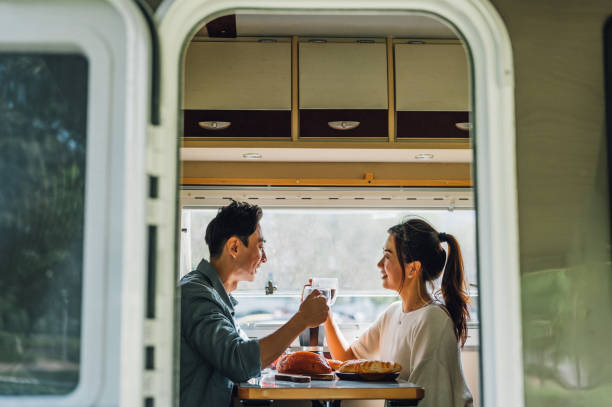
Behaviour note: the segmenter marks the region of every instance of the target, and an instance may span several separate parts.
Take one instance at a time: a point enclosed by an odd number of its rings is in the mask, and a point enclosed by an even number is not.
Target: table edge
[[[318,387],[314,388],[248,388],[238,387],[237,396],[242,399],[267,400],[312,399],[316,391],[316,398],[329,400],[346,399],[404,399],[421,400],[424,396],[424,389],[419,387],[403,388],[381,388],[377,389],[367,388],[362,389],[356,388],[322,388]]]

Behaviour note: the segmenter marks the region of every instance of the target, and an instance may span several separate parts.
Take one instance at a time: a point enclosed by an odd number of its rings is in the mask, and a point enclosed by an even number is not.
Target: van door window
[[[88,63],[84,56],[73,54],[48,54],[0,53],[0,173],[4,174],[0,187],[0,308],[0,395],[42,395],[65,394],[72,392],[78,384],[80,368],[83,259]]]

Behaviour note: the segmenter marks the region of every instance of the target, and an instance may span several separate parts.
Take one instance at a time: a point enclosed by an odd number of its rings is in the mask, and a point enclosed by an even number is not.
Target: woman
[[[390,228],[382,259],[378,263],[383,287],[398,292],[401,300],[392,304],[358,340],[348,346],[330,314],[325,323],[326,338],[333,358],[341,360],[360,359],[378,359],[399,362],[402,366],[400,377],[425,388],[425,398],[419,403],[420,407],[472,406],[472,396],[465,382],[461,365],[459,343],[463,346],[467,337],[468,304],[469,300],[464,277],[463,265],[459,244],[452,235],[437,232],[424,220],[412,219]],[[433,282],[442,274],[441,291],[445,305],[440,304],[430,292],[433,288]],[[446,243],[449,251],[448,260],[440,243]]]

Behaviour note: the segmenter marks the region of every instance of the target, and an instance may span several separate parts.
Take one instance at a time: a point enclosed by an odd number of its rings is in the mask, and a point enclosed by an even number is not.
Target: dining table
[[[242,405],[249,406],[272,405],[273,400],[315,400],[325,407],[339,406],[342,400],[361,400],[365,399],[374,400],[387,400],[386,406],[416,406],[423,397],[425,393],[423,388],[417,385],[401,379],[386,381],[343,380],[336,377],[332,380],[314,380],[304,383],[275,379],[276,371],[268,369],[262,372],[261,376],[238,384],[236,394]]]

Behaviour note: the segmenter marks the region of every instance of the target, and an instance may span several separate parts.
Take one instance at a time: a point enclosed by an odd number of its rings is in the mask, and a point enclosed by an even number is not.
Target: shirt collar
[[[232,295],[227,293],[217,272],[215,268],[206,260],[202,259],[197,268],[197,270],[207,278],[211,282],[212,286],[219,294],[223,300],[230,309],[233,316],[234,314],[234,307],[239,303]]]

